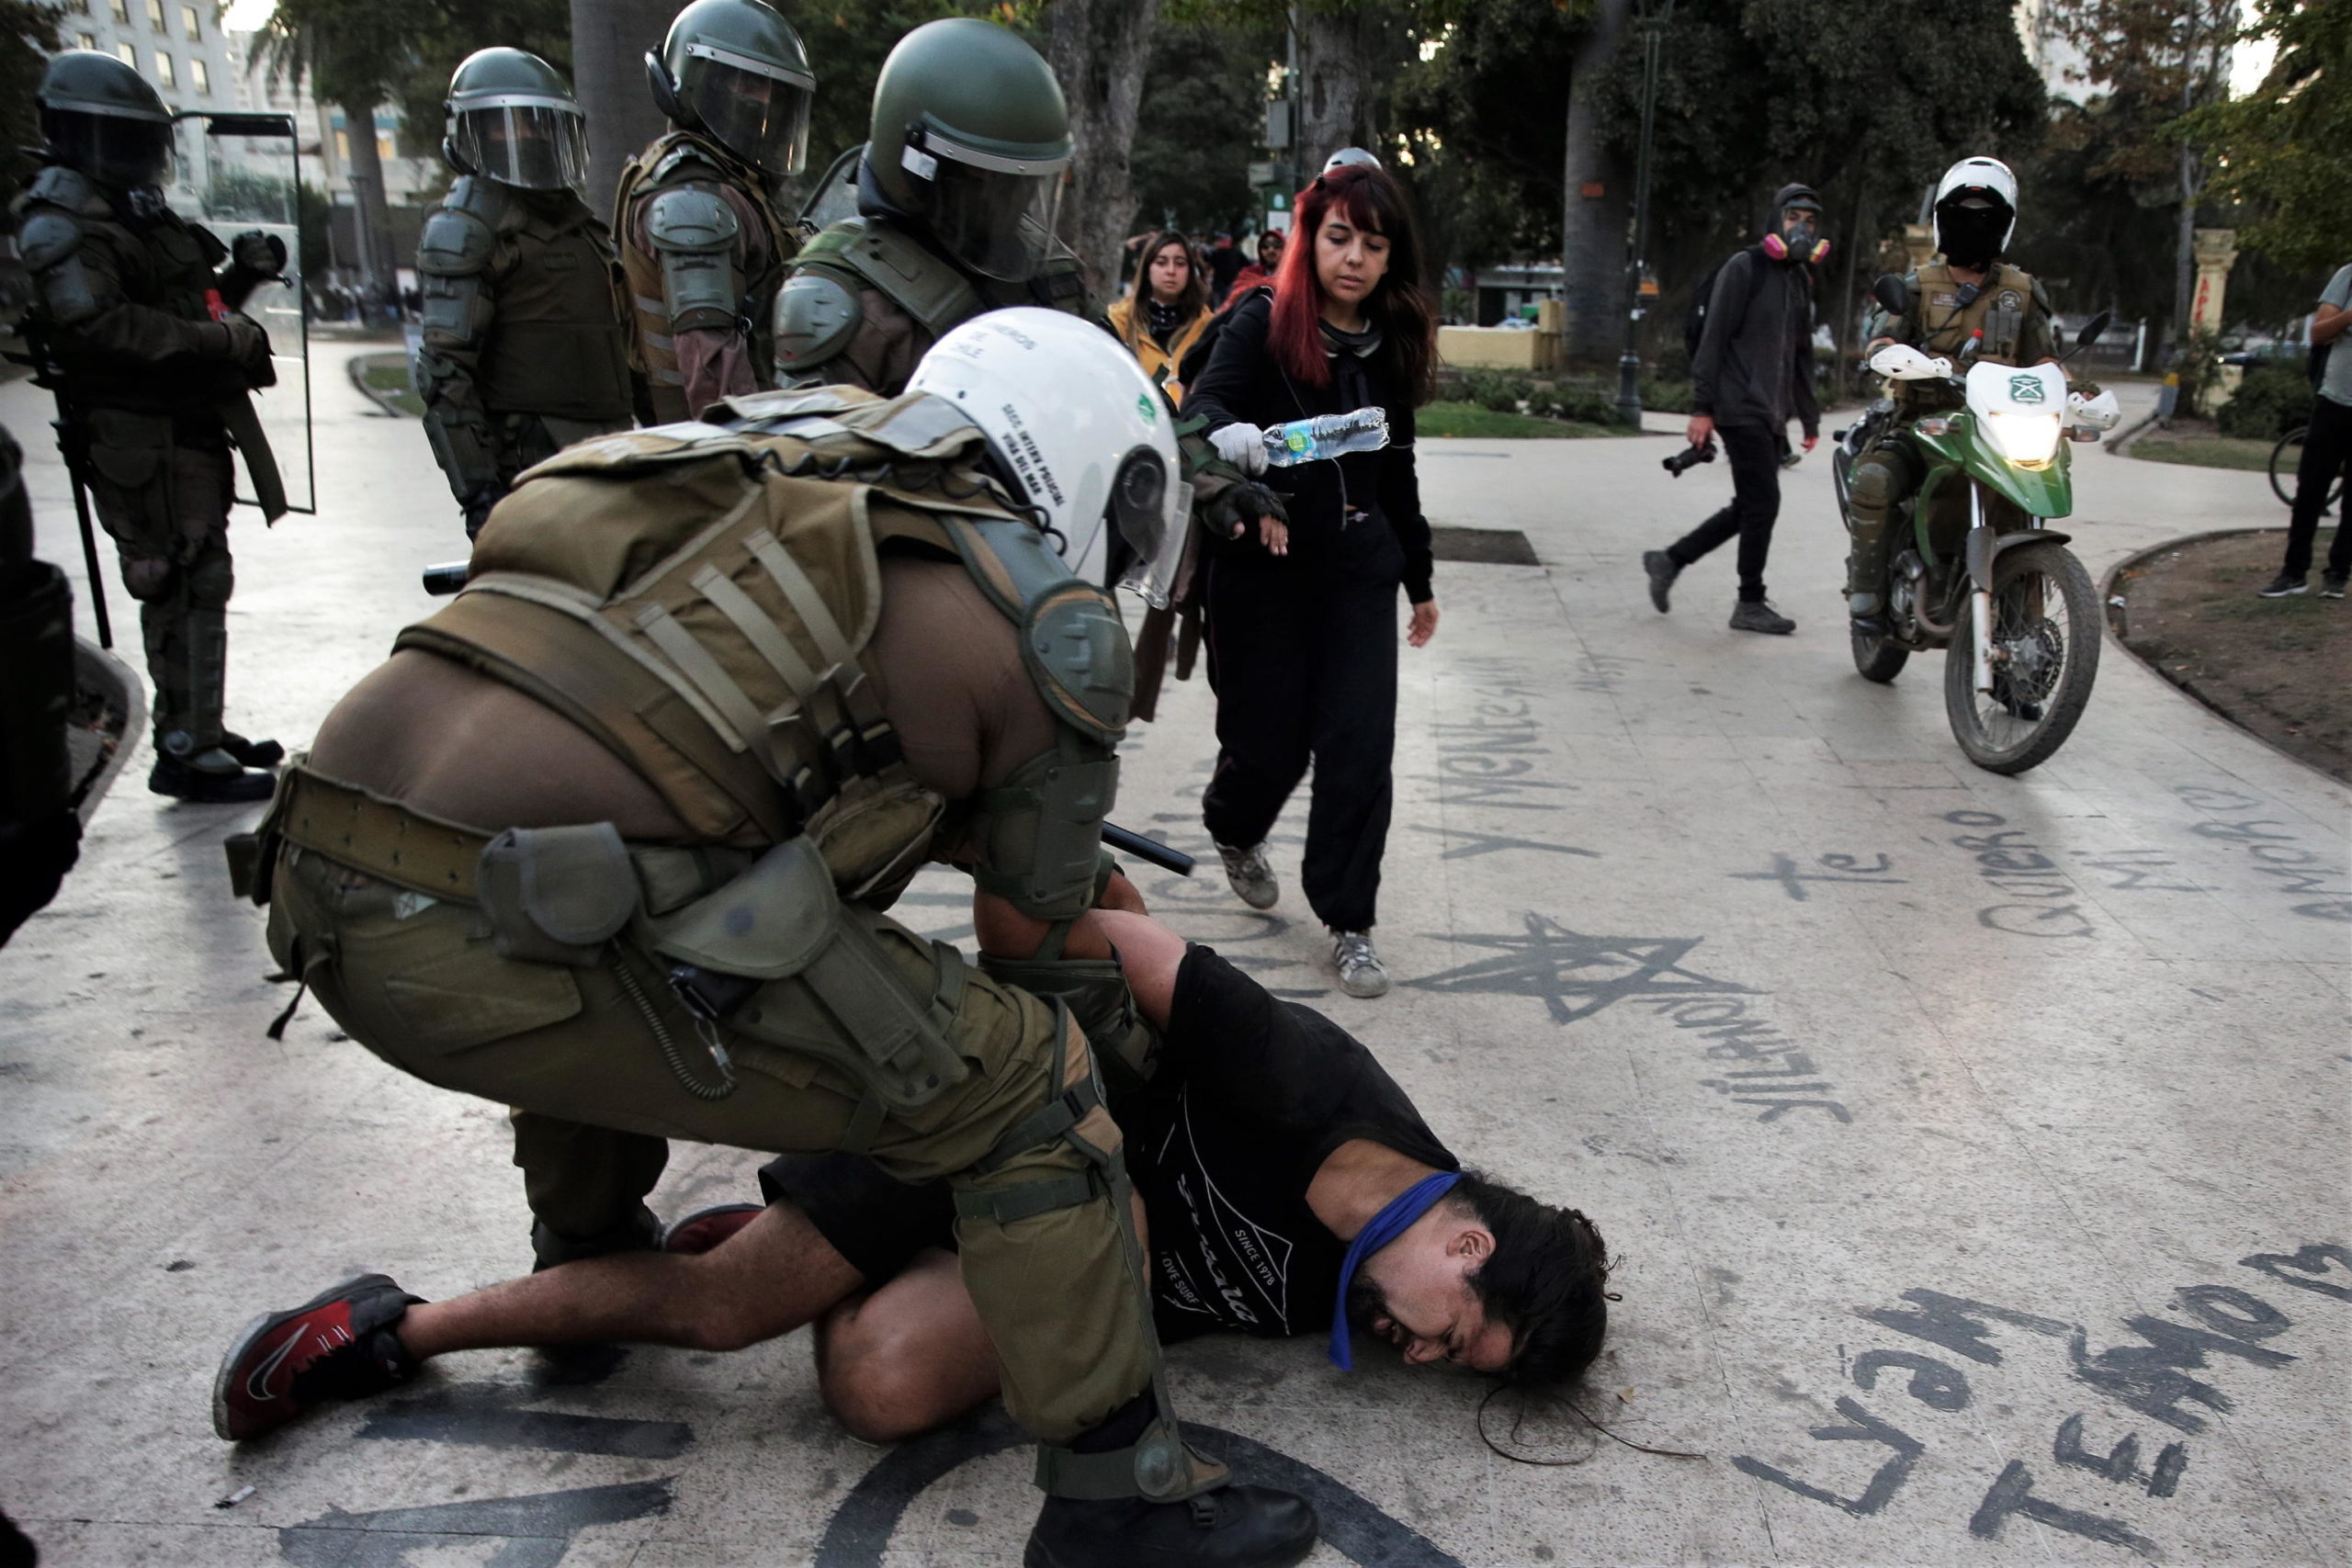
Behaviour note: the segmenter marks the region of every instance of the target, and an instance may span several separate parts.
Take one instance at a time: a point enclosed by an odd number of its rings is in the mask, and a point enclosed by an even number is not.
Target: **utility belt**
[[[610,822],[489,833],[426,815],[310,771],[298,757],[282,773],[276,799],[254,833],[232,841],[232,873],[241,894],[265,904],[280,844],[311,852],[405,890],[478,909],[503,959],[607,971],[635,1007],[683,1086],[701,1099],[725,1099],[737,1085],[722,1031],[837,1066],[865,1089],[846,1146],[866,1147],[889,1112],[919,1110],[971,1072],[952,1039],[968,974],[955,948],[912,936],[875,911],[842,903],[821,850],[805,835],[762,851],[626,843]],[[675,1035],[676,1011],[657,1006],[643,980],[649,968],[665,978],[716,1071],[691,1066]]]

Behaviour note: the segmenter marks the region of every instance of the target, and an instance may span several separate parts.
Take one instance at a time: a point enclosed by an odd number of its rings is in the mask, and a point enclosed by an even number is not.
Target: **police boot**
[[[1188,1449],[1148,1390],[1066,1449],[1041,1448],[1037,1478],[1049,1495],[1025,1546],[1023,1568],[1289,1568],[1313,1550],[1319,1524],[1311,1506],[1293,1494],[1262,1487],[1231,1485],[1226,1467]]]
[[[199,803],[243,803],[267,800],[274,792],[276,780],[267,772],[249,771],[226,747],[222,717],[225,686],[226,644],[225,611],[190,610],[185,619],[187,684],[185,708],[158,728],[158,756],[148,783],[153,793]]]
[[[1847,566],[1847,604],[1856,629],[1871,635],[1884,635],[1887,575],[1887,528],[1898,479],[1881,453],[1871,453],[1854,467],[1849,486],[1848,508],[1850,545]]]

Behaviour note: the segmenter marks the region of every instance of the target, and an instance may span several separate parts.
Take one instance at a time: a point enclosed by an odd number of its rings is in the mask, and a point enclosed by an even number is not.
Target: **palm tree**
[[[363,276],[372,288],[389,288],[395,267],[386,192],[375,130],[377,107],[395,97],[424,39],[441,19],[435,8],[368,0],[280,0],[263,31],[262,61],[274,78],[290,80],[298,88],[307,77],[316,96],[343,108],[358,210]]]

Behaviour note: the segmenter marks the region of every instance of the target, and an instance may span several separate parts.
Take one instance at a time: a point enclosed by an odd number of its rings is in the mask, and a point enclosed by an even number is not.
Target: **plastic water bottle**
[[[1262,433],[1269,467],[1285,467],[1320,459],[1334,458],[1348,453],[1373,451],[1388,446],[1389,436],[1385,408],[1371,406],[1350,412],[1319,416],[1274,426]]]

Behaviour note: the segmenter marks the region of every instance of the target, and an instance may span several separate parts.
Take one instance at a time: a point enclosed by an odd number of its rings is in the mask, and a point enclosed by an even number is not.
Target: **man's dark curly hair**
[[[1564,1385],[1577,1377],[1599,1354],[1607,1327],[1606,1282],[1611,1265],[1603,1239],[1592,1223],[1578,1211],[1547,1205],[1473,1171],[1464,1171],[1447,1197],[1482,1223],[1495,1236],[1495,1252],[1468,1282],[1487,1313],[1510,1325],[1514,1349],[1502,1376],[1510,1383],[1544,1387]]]

